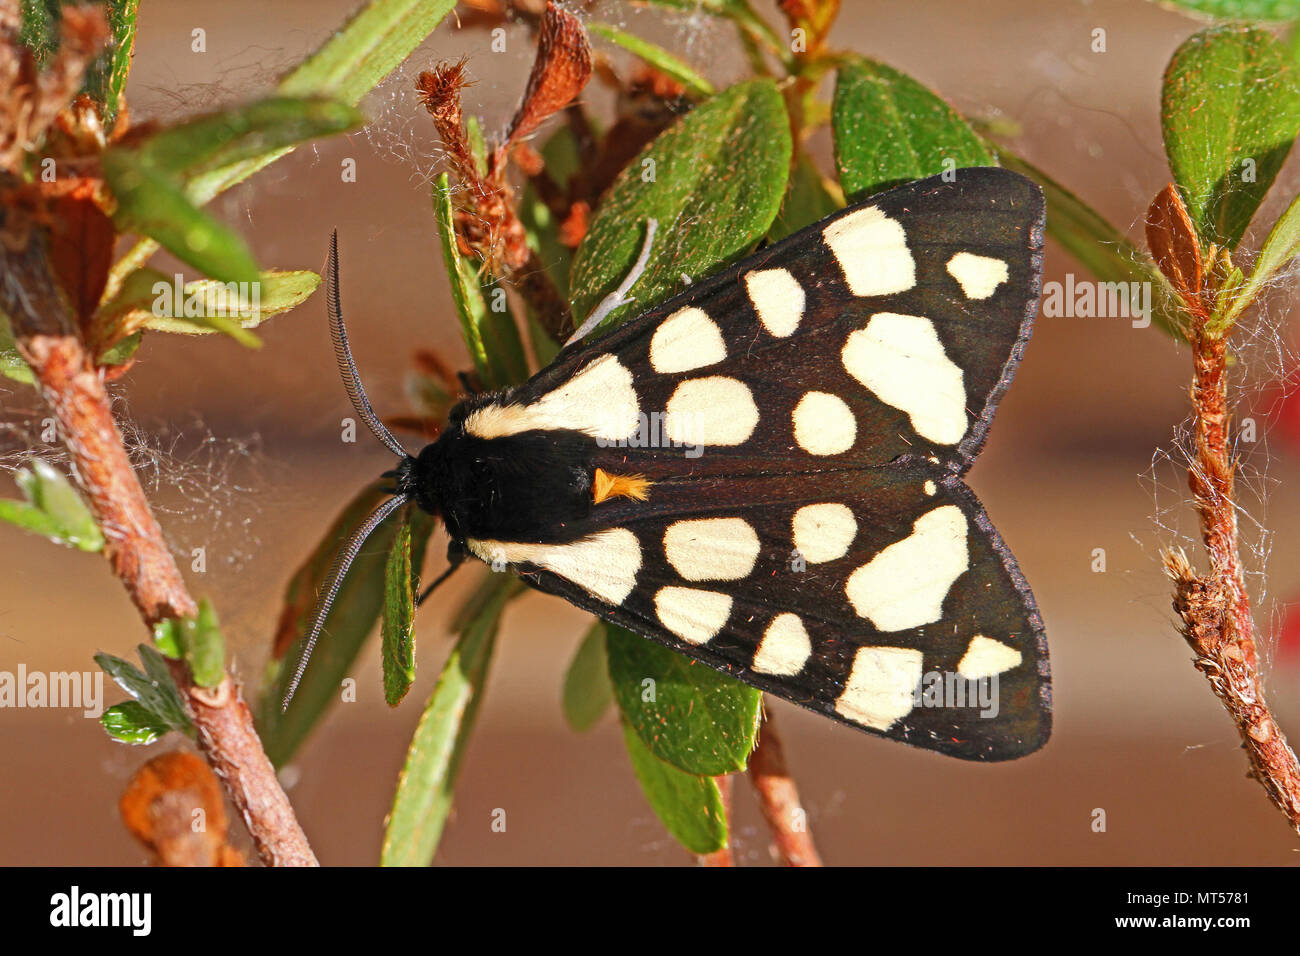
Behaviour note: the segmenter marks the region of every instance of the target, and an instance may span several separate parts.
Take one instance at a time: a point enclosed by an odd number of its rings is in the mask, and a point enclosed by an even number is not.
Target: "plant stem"
[[[1300,764],[1267,705],[1260,675],[1250,599],[1244,583],[1233,489],[1235,464],[1230,452],[1226,375],[1227,338],[1207,332],[1204,319],[1193,320],[1194,379],[1191,394],[1195,420],[1195,458],[1189,469],[1189,480],[1211,566],[1209,575],[1197,576],[1183,552],[1165,551],[1165,569],[1175,585],[1174,606],[1183,622],[1182,632],[1196,655],[1195,666],[1205,675],[1237,727],[1251,766],[1250,775],[1257,779],[1296,832],[1300,835]]]
[[[0,252],[4,277],[0,305],[10,316],[19,349],[35,375],[38,390],[57,421],[73,466],[73,473],[106,540],[104,553],[148,627],[172,617],[195,616],[198,607],[187,589],[133,469],[112,414],[102,378],[72,331],[40,241],[34,238],[22,252]],[[215,690],[196,686],[184,661],[170,663],[174,679],[191,712],[201,748],[245,820],[263,861],[269,865],[318,865],[314,855],[265,754],[237,685],[226,675]]]
[[[785,762],[782,744],[769,714],[761,727],[755,750],[749,759],[748,772],[764,817],[773,834],[774,849],[786,865],[794,867],[820,867],[822,863],[808,827],[806,811],[802,808],[797,788]]]

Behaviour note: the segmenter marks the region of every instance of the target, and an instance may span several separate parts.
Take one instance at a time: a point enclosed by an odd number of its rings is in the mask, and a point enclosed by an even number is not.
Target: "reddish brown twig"
[[[57,421],[73,465],[73,473],[106,540],[105,554],[148,627],[168,618],[196,614],[196,603],[188,592],[131,465],[120,434],[113,419],[103,381],[74,332],[67,308],[58,292],[39,235],[33,234],[26,248],[12,252],[0,246],[0,306],[10,316],[21,353],[33,371],[40,394]],[[215,692],[195,686],[184,662],[173,662],[172,674],[189,707],[202,750],[243,816],[263,860],[270,865],[313,865],[317,862],[256,734],[251,714],[234,683],[227,676]]]
[[[1232,269],[1227,253],[1212,246],[1203,253],[1179,191],[1170,184],[1151,203],[1146,224],[1148,244],[1161,269],[1183,301],[1186,334],[1192,346],[1194,373],[1191,395],[1194,418],[1194,456],[1189,465],[1189,482],[1211,568],[1206,576],[1196,574],[1183,551],[1167,550],[1163,556],[1166,571],[1174,583],[1174,607],[1181,620],[1181,630],[1196,655],[1195,666],[1204,674],[1237,727],[1254,776],[1300,834],[1300,764],[1267,706],[1260,674],[1251,605],[1241,562],[1234,485],[1236,462],[1230,450],[1230,414],[1227,397],[1227,328],[1217,316],[1219,286]]]
[[[769,714],[760,729],[756,748],[749,761],[748,772],[765,820],[772,832],[774,851],[787,866],[816,867],[822,865],[808,826],[807,815],[800,802],[797,787],[786,766],[782,745]]]

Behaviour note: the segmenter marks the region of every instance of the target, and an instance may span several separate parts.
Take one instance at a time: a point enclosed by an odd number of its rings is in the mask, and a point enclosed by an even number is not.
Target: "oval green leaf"
[[[37,458],[30,468],[19,468],[15,474],[15,481],[26,500],[0,499],[0,519],[58,543],[72,546],[85,551],[100,551],[104,545],[104,538],[79,493],[65,477],[47,462]]]
[[[623,280],[640,254],[649,218],[659,223],[645,271],[631,290],[633,301],[613,311],[600,326],[605,330],[671,296],[682,288],[682,275],[699,278],[746,254],[766,234],[780,208],[788,176],[792,150],[788,119],[779,90],[771,80],[755,80],[731,87],[696,108],[655,139],[620,174],[601,201],[575,257],[571,279],[571,301],[577,325]]]
[[[565,718],[572,729],[581,733],[594,726],[609,708],[613,698],[613,692],[608,672],[605,629],[603,623],[596,621],[583,639],[565,675],[562,696],[562,707]]]
[[[609,673],[617,702],[628,724],[637,732],[649,750],[659,758],[688,773],[710,776],[743,771],[754,745],[761,712],[760,692],[670,649],[614,625],[607,625]]]
[[[1241,25],[1211,27],[1190,37],[1175,53],[1166,70],[1162,94],[1162,126],[1169,165],[1202,241],[1235,248],[1291,149],[1300,127],[1300,85],[1283,45],[1267,30]]]
[[[642,738],[633,728],[624,724],[624,738],[635,775],[650,806],[672,836],[687,849],[696,854],[707,854],[727,846],[728,830],[724,806],[718,786],[712,778],[687,773],[661,760],[647,748]]]
[[[120,742],[136,745],[150,744],[164,735],[171,729],[164,720],[137,701],[127,701],[108,708],[100,717],[101,725],[110,736]]]
[[[479,614],[464,629],[444,668],[413,736],[395,794],[381,849],[381,866],[424,866],[432,862],[451,807],[459,769],[474,725],[504,605],[519,591],[519,583],[512,575],[491,574],[480,590]]]
[[[896,184],[964,167],[997,165],[991,150],[956,111],[933,92],[909,76],[879,62],[853,57],[839,69],[832,107],[832,124],[835,158],[844,194],[853,200]]]

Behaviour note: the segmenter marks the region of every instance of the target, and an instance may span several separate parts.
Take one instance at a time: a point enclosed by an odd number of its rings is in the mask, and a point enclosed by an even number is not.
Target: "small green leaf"
[[[183,649],[195,683],[203,687],[216,687],[225,677],[225,646],[214,609],[205,597],[199,601],[199,611],[196,618],[185,620],[182,625]]]
[[[1133,289],[1132,283],[1145,284],[1150,290],[1151,322],[1175,338],[1183,338],[1181,308],[1176,294],[1150,257],[1126,238],[1123,234],[1083,201],[1043,172],[1012,153],[999,149],[998,156],[1003,166],[1032,178],[1043,188],[1047,203],[1047,232],[1102,283],[1116,283],[1119,289]]]
[[[726,847],[728,840],[728,830],[724,806],[718,786],[712,778],[685,772],[659,759],[631,726],[624,724],[624,738],[635,775],[650,806],[672,836],[688,850],[697,854],[707,854]]]
[[[1162,99],[1162,127],[1170,167],[1202,242],[1235,248],[1287,156],[1300,129],[1300,86],[1284,46],[1268,30],[1242,25],[1215,26],[1192,36],[1176,51],[1165,72]]]
[[[1231,19],[1265,21],[1286,21],[1300,18],[1300,0],[1165,0],[1165,2],[1201,14],[1205,14],[1224,19]]]
[[[642,38],[605,23],[592,22],[587,24],[588,31],[619,45],[678,82],[697,97],[712,96],[715,91],[713,86],[702,76],[682,60],[661,47]]]
[[[334,30],[322,46],[281,81],[279,92],[289,96],[329,95],[354,106],[390,72],[398,67],[455,6],[455,0],[372,0],[356,11],[343,26]]]
[[[1274,225],[1263,245],[1250,276],[1242,285],[1222,290],[1221,302],[1229,303],[1222,320],[1225,325],[1231,325],[1257,297],[1279,270],[1300,254],[1300,197],[1297,197]]]
[[[98,105],[104,129],[111,129],[120,107],[130,69],[134,48],[139,0],[109,0],[104,6],[111,33],[109,48],[97,59],[88,72],[82,88]]]
[[[102,157],[103,170],[118,204],[114,219],[120,227],[152,238],[182,261],[223,282],[255,282],[260,272],[247,247],[239,235],[196,207],[187,197],[183,188],[164,173],[140,161],[136,153],[128,150],[107,150]]]
[[[322,636],[287,712],[281,713],[281,702],[301,650],[301,643],[318,591],[343,539],[388,496],[378,481],[368,487],[344,507],[307,560],[296,570],[287,587],[279,626],[280,636],[291,645],[283,657],[271,663],[257,723],[268,756],[277,767],[286,764],[329,706],[340,698],[340,686],[379,618],[384,598],[384,578],[387,560],[401,516],[400,512],[391,516],[373,532],[344,579],[322,629]],[[420,568],[433,522],[423,511],[415,510],[410,517],[412,528],[412,568]]]
[[[832,107],[832,122],[836,163],[845,195],[855,199],[892,185],[964,167],[996,165],[996,161],[986,145],[959,114],[933,92],[909,76],[880,63],[855,56],[839,69]]]
[[[189,734],[194,732],[185,710],[179,693],[161,657],[151,657],[144,652],[153,650],[145,645],[141,645],[142,658],[147,672],[142,672],[132,664],[120,658],[104,653],[94,654],[94,660],[119,686],[136,700],[167,728]]]
[[[438,222],[443,258],[466,345],[479,376],[488,388],[497,388],[523,381],[529,374],[517,326],[507,307],[499,311],[489,308],[475,266],[461,255],[455,238],[452,200],[448,174],[444,173],[434,183],[433,194],[434,209]],[[492,290],[494,298],[504,305],[504,292],[498,287]]]
[[[136,745],[145,745],[153,742],[166,734],[171,729],[164,720],[137,701],[127,701],[107,708],[100,717],[101,724],[110,736],[121,742]]]
[[[66,478],[47,462],[36,458],[30,468],[19,468],[15,475],[15,480],[26,500],[0,499],[0,519],[62,544],[93,552],[101,550],[104,545],[103,535],[77,491]]]
[[[34,384],[35,378],[30,368],[19,353],[12,332],[12,328],[9,318],[4,312],[0,310],[0,373],[12,380],[29,385]]]
[[[365,119],[352,105],[330,99],[275,96],[229,109],[194,117],[164,129],[129,148],[138,161],[172,177],[191,177],[211,168],[229,165],[313,139],[335,135],[361,126]]]
[[[418,569],[413,569],[411,557],[411,530],[409,522],[405,521],[398,528],[388,555],[385,571],[385,597],[381,625],[383,678],[386,702],[391,706],[399,704],[409,690],[415,675],[414,600],[418,587]]]
[[[580,733],[593,727],[610,707],[613,695],[608,669],[604,623],[596,622],[584,638],[565,675],[562,697],[563,713],[571,728]]]
[[[503,609],[518,589],[518,581],[512,575],[492,574],[482,589],[490,594],[477,617],[462,631],[414,733],[398,783],[381,850],[381,866],[427,866],[433,859],[452,803],[455,783],[477,713]]]
[[[153,638],[155,645],[163,655],[174,660],[182,659],[183,654],[180,619],[172,618],[167,618],[155,624],[153,628]]]
[[[246,344],[259,341],[244,330],[258,327],[268,319],[291,310],[307,300],[320,284],[320,275],[308,270],[280,271],[262,272],[258,282],[242,291],[211,279],[186,282],[178,297],[172,280],[162,280],[169,288],[153,287],[148,317],[141,316],[143,327],[158,331],[187,334],[204,334],[223,332]],[[175,315],[177,311],[190,314]]]
[[[614,625],[607,625],[609,673],[615,697],[627,721],[655,756],[688,773],[711,776],[744,770],[754,746],[761,713],[760,692],[674,651]]]
[[[571,295],[574,317],[580,323],[622,282],[640,253],[649,218],[659,223],[645,272],[630,291],[634,301],[613,311],[600,326],[605,330],[669,297],[682,287],[682,276],[701,277],[746,254],[767,233],[782,203],[789,172],[792,148],[788,117],[778,88],[771,80],[756,80],[735,85],[698,106],[650,143],[619,175],[599,204],[573,263]]]

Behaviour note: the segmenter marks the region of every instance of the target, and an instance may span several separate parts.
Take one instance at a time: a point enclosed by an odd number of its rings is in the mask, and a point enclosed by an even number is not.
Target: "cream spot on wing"
[[[794,546],[808,563],[822,563],[843,557],[848,551],[857,532],[857,523],[850,507],[840,503],[821,503],[800,507],[794,515],[792,525]]]
[[[560,576],[582,588],[590,594],[612,605],[621,605],[633,589],[642,563],[640,544],[632,531],[622,528],[613,528],[589,536],[573,543],[561,544],[546,544],[467,539],[470,552],[487,563],[504,562],[510,564],[530,563]]]
[[[465,419],[464,427],[467,432],[485,439],[503,437],[534,429],[569,429],[583,432],[596,438],[616,441],[628,438],[637,431],[640,421],[640,410],[631,372],[612,355],[607,354],[592,361],[562,385],[530,405],[487,405],[472,412]]]
[[[697,645],[706,643],[723,629],[731,613],[732,597],[722,593],[697,589],[671,586],[662,588],[655,594],[655,610],[663,626],[686,642]]]
[[[909,536],[884,548],[871,561],[855,570],[846,583],[846,593],[856,612],[882,631],[897,631],[921,626],[940,620],[944,600],[954,582],[968,568],[967,523],[965,516],[957,506],[947,505],[936,508],[917,519]]]
[[[914,705],[914,691],[922,676],[923,656],[920,650],[893,647],[861,647],[856,652],[850,675],[844,690],[835,703],[836,712],[859,724],[879,730],[887,730],[894,722],[910,713]]]
[[[805,305],[805,294],[803,289],[788,270],[778,268],[750,272],[745,276],[746,290],[764,328],[771,334],[778,337],[787,337],[795,332],[803,316]]]
[[[983,300],[992,296],[1000,284],[1007,281],[1009,274],[1008,264],[1000,259],[963,252],[959,252],[952,257],[947,264],[947,270],[958,282],[967,298],[974,300]]]
[[[760,551],[759,538],[754,528],[742,518],[708,518],[677,521],[666,529],[663,542],[666,557],[675,570],[685,579],[690,581],[743,579],[752,572]]]
[[[711,376],[687,380],[679,384],[668,402],[664,419],[664,433],[672,441],[687,445],[732,446],[742,444],[752,436],[760,417],[750,389],[742,381],[726,376]]]
[[[883,312],[873,315],[865,328],[850,333],[842,353],[842,361],[848,372],[886,403],[907,413],[914,429],[922,437],[937,443],[952,445],[960,441],[967,428],[966,399],[962,370],[948,358],[932,322],[924,317]]]
[[[811,454],[821,456],[840,454],[850,449],[856,439],[857,423],[852,411],[847,404],[837,396],[825,392],[811,391],[804,395],[792,413],[795,440],[801,448]]]
[[[927,480],[923,486],[924,493],[928,496],[932,496],[936,494],[937,488],[935,482],[931,480]]]
[[[850,290],[857,296],[880,296],[906,291],[915,285],[915,263],[906,243],[905,231],[900,223],[884,214],[879,208],[871,206],[844,216],[825,229],[824,238],[841,267]]]
[[[659,373],[674,373],[687,371],[718,363],[726,359],[726,347],[720,329],[703,310],[695,307],[687,307],[678,310],[664,320],[656,330],[651,340],[649,356],[652,367]]]
[[[968,679],[975,679],[991,677],[1019,666],[1023,659],[1020,652],[996,640],[977,634],[971,641],[965,654],[960,661],[957,668],[959,674]]]
[[[753,659],[752,669],[760,673],[789,676],[797,674],[802,670],[812,651],[810,638],[800,618],[792,613],[782,613],[773,620],[766,630]]]

